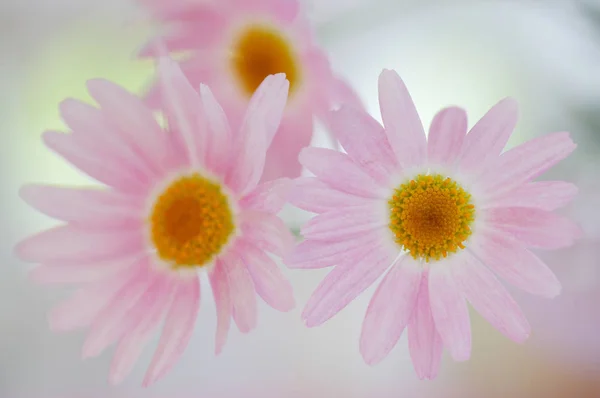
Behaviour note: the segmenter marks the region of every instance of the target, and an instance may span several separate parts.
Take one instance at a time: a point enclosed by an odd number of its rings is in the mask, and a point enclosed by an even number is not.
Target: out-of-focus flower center
[[[396,243],[406,250],[416,259],[423,259],[428,262],[432,259],[438,260],[465,247],[463,243],[473,233],[470,228],[475,216],[475,208],[471,201],[471,195],[453,180],[439,175],[419,175],[415,178],[395,189],[393,197],[389,200],[390,216],[390,222],[389,227],[394,234]]]
[[[268,75],[280,73],[285,73],[290,85],[288,95],[292,95],[300,80],[300,64],[289,40],[274,28],[262,25],[252,25],[243,31],[234,45],[231,60],[234,71],[244,92],[250,97]]]
[[[163,191],[155,202],[150,218],[151,230],[151,238],[160,258],[171,264],[173,268],[203,266],[208,265],[215,255],[219,253],[232,236],[235,228],[232,210],[227,196],[223,193],[219,184],[205,178],[198,174],[194,174],[177,179],[173,182]]]

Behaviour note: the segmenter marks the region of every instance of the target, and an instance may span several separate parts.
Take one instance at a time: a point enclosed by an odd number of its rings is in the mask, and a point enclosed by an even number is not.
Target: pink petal
[[[169,30],[161,37],[153,39],[146,43],[138,53],[138,57],[157,57],[162,55],[158,50],[159,46],[164,46],[170,52],[178,52],[188,50],[197,50],[205,48],[214,44],[223,35],[223,30],[226,26],[226,21],[222,14],[210,7],[200,7],[197,3],[193,9],[178,7],[166,13],[160,13],[159,18],[166,20],[172,19],[177,23],[169,26]]]
[[[550,298],[557,296],[561,290],[561,284],[545,263],[532,253],[524,248],[518,240],[496,231],[481,230],[479,239],[473,239],[469,244],[469,249],[486,265],[508,282],[521,289],[532,294]]]
[[[499,156],[511,135],[516,125],[518,118],[518,104],[513,98],[506,98],[490,109],[473,127],[466,136],[462,149],[459,164],[459,169],[468,172],[478,172],[483,171],[489,162]]]
[[[215,302],[217,315],[217,326],[215,338],[215,355],[219,355],[221,352],[227,340],[228,332],[230,327],[232,311],[232,303],[225,267],[221,261],[217,259],[215,267],[209,275],[212,290]]]
[[[106,115],[102,110],[83,102],[72,99],[66,99],[59,104],[62,119],[73,131],[73,137],[77,139],[80,147],[87,148],[87,152],[95,158],[106,161],[109,157],[112,163],[118,163],[123,165],[125,169],[135,170],[137,176],[145,180],[151,180],[155,178],[156,174],[154,166],[148,163],[135,152],[135,148],[127,144],[122,135],[117,124],[111,119],[110,115]]]
[[[63,225],[42,232],[28,238],[17,245],[15,249],[17,255],[24,261],[35,263],[89,264],[96,262],[108,261],[122,257],[126,257],[143,251],[143,240],[140,231],[96,231],[84,229],[71,225]]]
[[[117,347],[111,364],[109,376],[109,382],[114,385],[121,383],[131,372],[140,355],[161,322],[172,301],[173,283],[169,279],[165,279],[147,292],[147,300],[144,304],[143,317],[135,328],[125,335]]]
[[[479,177],[478,181],[487,194],[488,200],[502,195],[538,176],[569,155],[576,147],[568,133],[555,133],[533,139],[506,152],[485,172]]]
[[[298,160],[298,156],[301,150],[310,145],[314,130],[312,110],[311,112],[298,112],[297,116],[284,118],[267,152],[267,156],[265,160],[264,172],[262,177],[262,181],[267,181],[282,177],[286,177],[295,178],[300,176],[302,170],[302,166]]]
[[[175,129],[181,137],[192,167],[205,165],[206,153],[208,146],[208,132],[206,126],[206,118],[199,94],[194,90],[176,62],[166,57],[161,57],[158,64],[158,74],[162,91],[163,103],[171,129]]]
[[[306,240],[298,244],[295,248],[285,259],[285,263],[289,268],[308,269],[323,268],[340,264],[355,260],[360,253],[364,254],[371,249],[373,245],[381,241],[381,237],[377,234],[366,234],[349,239],[345,239],[335,242],[324,242],[320,241]]]
[[[333,188],[351,194],[369,198],[378,198],[383,196],[383,190],[374,180],[345,154],[340,152],[324,148],[309,147],[304,149],[300,152],[299,159],[300,163],[321,180]]]
[[[151,110],[145,106],[140,98],[130,93],[118,85],[102,79],[92,79],[87,82],[88,91],[100,106],[103,112],[120,132],[124,142],[128,144],[137,155],[144,160],[150,167],[158,172],[163,171],[160,160],[167,155],[168,143],[168,138],[157,122]]]
[[[461,264],[455,264],[452,269],[454,278],[465,297],[481,315],[499,331],[515,342],[522,343],[529,337],[531,330],[528,322],[518,305],[494,275],[489,271],[475,258],[467,252],[465,256],[465,261]]]
[[[267,251],[280,257],[285,257],[293,247],[294,243],[294,237],[284,222],[278,217],[268,213],[252,212],[246,212],[242,213],[242,225],[243,237],[260,249]]]
[[[118,273],[135,263],[140,258],[136,256],[127,258],[119,258],[112,261],[87,264],[73,264],[63,265],[62,263],[52,264],[43,264],[33,269],[29,276],[32,281],[39,284],[79,284],[96,281]]]
[[[377,364],[387,356],[395,346],[412,316],[421,283],[422,270],[419,264],[409,256],[403,256],[392,267],[380,284],[369,304],[363,324],[360,342],[360,351],[366,363],[370,365]]]
[[[237,244],[237,250],[252,278],[256,291],[267,304],[276,310],[286,312],[291,310],[295,307],[295,303],[292,285],[285,277],[276,263],[267,255],[261,250],[241,240]]]
[[[428,141],[428,161],[433,164],[453,166],[459,155],[464,141],[467,130],[467,115],[464,109],[457,107],[448,107],[438,112],[433,119],[429,130]]]
[[[240,200],[239,203],[241,207],[257,211],[270,213],[274,214],[279,213],[287,202],[289,194],[293,184],[291,180],[287,178],[281,178],[260,184],[251,192]]]
[[[358,94],[352,87],[349,83],[339,78],[333,77],[331,84],[331,93],[330,95],[334,104],[338,104],[352,107],[356,109],[365,109],[364,105]]]
[[[240,332],[247,333],[256,327],[257,323],[257,304],[255,288],[253,281],[248,271],[238,256],[232,253],[221,258],[222,263],[225,267],[231,297],[233,318]]]
[[[301,232],[306,239],[329,241],[343,239],[361,235],[370,231],[376,230],[386,226],[390,222],[376,210],[377,203],[370,203],[365,206],[359,206],[334,210],[315,216],[302,227]],[[384,208],[384,203],[380,206]]]
[[[340,191],[331,187],[317,178],[313,177],[302,177],[295,180],[289,198],[289,202],[293,205],[304,210],[316,213],[322,213],[342,207],[347,207],[363,205],[366,203],[365,198]]]
[[[429,280],[428,272],[426,271],[422,277],[416,302],[415,310],[408,326],[408,339],[410,355],[417,375],[420,379],[432,379],[436,378],[439,371],[443,350],[443,343],[441,337],[437,331],[430,306]]]
[[[429,281],[430,304],[434,321],[445,347],[447,347],[452,357],[457,361],[465,361],[470,358],[471,350],[471,331],[469,314],[467,304],[458,287],[449,269],[456,265],[449,260],[447,264],[437,264],[430,269]]]
[[[131,171],[128,167],[117,159],[111,157],[109,161],[98,152],[98,148],[92,146],[78,138],[75,134],[67,134],[51,131],[46,131],[42,137],[44,142],[47,147],[62,157],[78,169],[94,179],[109,186],[125,192],[136,192],[143,191],[146,187],[145,181],[138,179]]]
[[[362,258],[356,258],[355,262],[335,267],[318,286],[309,299],[302,313],[302,317],[308,327],[313,327],[321,325],[339,312],[379,278],[390,266],[394,260],[389,251],[380,246],[376,246]]]
[[[501,196],[496,197],[488,203],[485,204],[486,207],[515,207],[538,208],[542,210],[551,211],[561,208],[571,202],[578,192],[578,188],[573,184],[561,181],[541,181],[524,184]]]
[[[143,381],[143,386],[146,387],[155,382],[169,372],[180,358],[188,344],[192,336],[199,309],[200,301],[200,288],[198,279],[195,277],[184,282],[182,281],[176,292],[172,303],[168,311],[161,337],[153,359]]]
[[[207,123],[207,126],[209,131],[207,135],[208,146],[206,152],[206,164],[209,169],[218,175],[225,175],[228,170],[230,162],[230,151],[233,140],[232,133],[225,113],[208,86],[200,84],[200,93]]]
[[[378,85],[381,114],[389,142],[400,164],[404,168],[421,165],[426,161],[427,151],[427,144],[424,129],[413,101],[404,83],[395,71],[384,69],[380,75]]]
[[[92,228],[112,229],[129,228],[139,228],[143,219],[142,208],[142,203],[134,197],[124,195],[114,191],[108,190],[77,188],[70,188],[46,185],[26,185],[20,189],[19,194],[24,201],[41,212],[53,218]]]
[[[97,356],[106,348],[118,340],[124,335],[138,326],[147,307],[156,296],[160,280],[146,267],[142,267],[139,273],[120,289],[94,320],[83,346],[82,353],[83,359]],[[141,260],[147,264],[148,259]]]
[[[498,229],[512,235],[524,245],[527,246],[548,249],[557,249],[571,246],[582,234],[581,229],[573,222],[567,218],[546,211],[533,208],[498,208],[487,210],[484,217],[491,227]]]
[[[234,142],[233,157],[235,161],[227,179],[231,188],[242,197],[256,187],[264,170],[265,152],[270,145],[279,127],[287,99],[289,84],[284,74],[269,75],[257,89],[249,102],[238,139]]]
[[[332,112],[330,119],[330,127],[333,133],[352,160],[377,181],[383,184],[387,183],[391,174],[399,168],[382,126],[365,111],[346,106],[342,106],[339,110]]]
[[[135,277],[139,274],[142,265],[139,261],[137,265],[124,269],[116,275],[112,275],[75,292],[68,300],[64,301],[52,310],[48,316],[51,329],[56,332],[64,332],[86,327],[90,325],[96,318],[101,311],[118,292]]]

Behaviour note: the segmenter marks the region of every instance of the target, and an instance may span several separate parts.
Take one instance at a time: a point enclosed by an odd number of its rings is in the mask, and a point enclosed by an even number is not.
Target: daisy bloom
[[[27,203],[44,213],[66,223],[24,240],[15,249],[24,261],[42,264],[33,271],[32,277],[38,282],[82,285],[72,298],[53,310],[49,317],[51,327],[59,332],[89,327],[82,354],[84,358],[96,356],[113,343],[117,344],[109,376],[110,383],[117,384],[128,375],[144,347],[164,319],[164,326],[158,346],[144,381],[145,387],[160,378],[173,367],[190,340],[200,305],[200,274],[208,275],[217,310],[216,353],[225,345],[231,317],[241,332],[249,332],[257,323],[256,293],[270,306],[283,312],[294,308],[292,288],[268,253],[283,256],[294,240],[284,224],[275,214],[281,209],[290,181],[280,180],[258,185],[263,168],[266,149],[275,132],[285,106],[289,82],[280,74],[267,77],[251,100],[241,131],[234,135],[220,106],[207,86],[201,86],[199,93],[193,89],[174,61],[164,58],[159,61],[158,71],[165,100],[166,131],[162,129],[142,100],[114,84],[103,80],[89,80],[88,89],[100,108],[74,100],[65,100],[60,107],[62,116],[72,133],[46,132],[43,137],[46,145],[76,167],[106,186],[95,188],[73,188],[33,185],[23,187],[20,194]]]
[[[165,44],[171,53],[182,53],[181,68],[194,87],[203,82],[210,87],[234,124],[241,121],[248,103],[256,89],[266,76],[284,72],[290,83],[288,103],[280,126],[267,155],[264,179],[268,180],[282,176],[295,177],[300,176],[301,166],[297,159],[299,151],[310,144],[313,131],[313,115],[324,119],[335,105],[344,102],[360,107],[360,102],[352,90],[342,81],[333,75],[327,57],[316,45],[309,23],[301,11],[298,0],[208,0],[200,1],[178,0],[139,0],[149,11],[152,17],[159,22],[164,31],[158,41]],[[148,103],[156,107],[160,102],[160,89],[156,86],[148,94]],[[141,56],[156,56],[156,40],[151,40],[141,52]]]
[[[359,108],[343,107],[331,116],[331,123],[346,153],[322,148],[305,148],[300,155],[300,161],[315,177],[299,178],[289,198],[298,207],[318,214],[303,226],[304,241],[285,260],[290,267],[307,269],[335,266],[309,299],[302,315],[308,327],[320,325],[336,314],[385,273],[369,304],[362,328],[360,351],[367,364],[375,364],[387,356],[407,327],[410,354],[419,378],[435,378],[445,346],[456,361],[468,360],[471,352],[471,332],[467,301],[498,330],[516,342],[523,342],[530,335],[530,327],[518,306],[492,272],[529,293],[549,297],[558,295],[562,286],[552,272],[529,248],[555,249],[571,245],[580,232],[574,223],[551,212],[572,199],[578,190],[572,184],[558,181],[532,182],[534,178],[571,153],[575,147],[568,133],[557,133],[537,138],[501,154],[517,122],[517,105],[513,99],[505,99],[494,106],[468,133],[465,110],[454,107],[444,109],[435,116],[427,139],[414,104],[403,82],[394,71],[384,70],[379,79],[379,101],[384,127]]]

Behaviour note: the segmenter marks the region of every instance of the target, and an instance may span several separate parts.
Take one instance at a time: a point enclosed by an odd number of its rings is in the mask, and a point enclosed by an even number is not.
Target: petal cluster
[[[21,197],[33,207],[64,223],[29,238],[18,244],[16,252],[25,261],[42,264],[33,271],[32,279],[44,284],[72,284],[80,287],[74,295],[51,312],[50,321],[53,330],[68,331],[83,328],[89,329],[83,348],[82,357],[96,356],[113,343],[117,345],[109,376],[111,383],[118,383],[129,374],[146,344],[164,320],[161,337],[143,384],[148,385],[167,373],[180,357],[192,336],[201,300],[199,277],[207,272],[217,309],[216,353],[223,349],[232,318],[241,332],[248,332],[257,325],[257,295],[276,310],[289,311],[294,307],[292,288],[270,255],[284,256],[294,241],[291,234],[277,214],[284,204],[290,181],[281,179],[259,184],[264,166],[265,152],[273,138],[285,107],[289,83],[282,74],[267,77],[250,100],[243,122],[238,131],[232,129],[224,111],[207,86],[194,90],[174,61],[164,58],[159,61],[158,71],[164,102],[162,110],[168,122],[166,130],[160,127],[150,109],[137,97],[108,81],[91,80],[87,88],[99,107],[91,106],[75,100],[66,100],[61,105],[61,113],[71,132],[48,132],[43,135],[48,148],[103,185],[93,188],[71,188],[31,184],[21,189]],[[175,178],[197,173],[210,177],[229,197],[237,230],[227,245],[215,253],[211,263],[181,271],[159,258],[149,237],[149,211],[162,188]]]
[[[570,154],[576,148],[568,133],[557,133],[539,137],[507,151],[502,152],[517,122],[517,104],[512,98],[500,101],[467,132],[466,111],[456,107],[442,109],[433,120],[427,136],[406,86],[394,71],[384,70],[379,79],[379,100],[383,126],[361,109],[348,106],[334,112],[329,120],[345,152],[319,148],[304,148],[299,160],[315,176],[298,178],[290,196],[291,202],[298,207],[317,214],[301,229],[305,239],[285,260],[290,267],[307,269],[333,267],[306,304],[303,317],[309,327],[320,325],[332,317],[383,276],[367,310],[360,341],[360,350],[367,363],[374,364],[386,357],[407,327],[410,352],[419,378],[432,378],[437,375],[444,346],[456,361],[468,360],[471,352],[471,331],[467,301],[500,332],[517,342],[523,342],[530,335],[530,327],[519,307],[496,276],[530,293],[546,297],[556,296],[562,288],[555,276],[531,249],[555,249],[570,246],[581,232],[572,221],[552,212],[570,201],[578,191],[574,185],[560,181],[535,182],[535,178]],[[397,187],[428,175],[441,176],[459,184],[473,202],[474,214],[469,237],[454,251],[436,259],[409,255],[392,233],[389,203]]]
[[[143,57],[156,55],[157,42],[165,44],[169,52],[188,54],[181,60],[181,68],[194,87],[202,82],[210,87],[234,124],[241,123],[248,99],[248,81],[257,82],[270,73],[285,73],[291,82],[288,102],[283,119],[267,155],[264,180],[268,180],[280,177],[296,177],[300,175],[301,167],[297,159],[300,149],[310,144],[313,131],[313,120],[316,116],[326,122],[327,112],[339,103],[351,103],[360,107],[360,102],[352,89],[342,80],[333,74],[327,56],[316,44],[312,29],[301,8],[299,0],[229,0],[192,2],[180,0],[139,0],[159,23],[165,32],[160,38],[150,41],[139,53]],[[161,91],[158,84],[147,94],[147,99],[154,107],[160,104]],[[240,66],[243,70],[240,77]]]

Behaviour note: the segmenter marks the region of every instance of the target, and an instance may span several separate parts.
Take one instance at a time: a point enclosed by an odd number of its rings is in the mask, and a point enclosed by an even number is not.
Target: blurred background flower
[[[45,312],[68,292],[32,286],[26,279],[27,269],[12,256],[12,245],[22,237],[47,225],[50,221],[26,208],[15,195],[19,185],[27,181],[84,184],[91,182],[41,146],[40,135],[44,129],[61,128],[57,105],[63,97],[86,99],[84,80],[94,77],[106,77],[136,92],[143,89],[153,72],[152,62],[142,62],[131,57],[151,31],[141,19],[132,0],[7,0],[0,4],[0,89],[0,126],[4,140],[0,148],[2,195],[0,254],[3,266],[0,272],[0,396],[15,398],[78,396],[83,397],[217,397],[331,397],[516,398],[592,398],[600,396],[600,271],[600,184],[597,176],[600,168],[600,2],[596,0],[452,0],[306,0],[304,5],[317,30],[317,36],[338,73],[352,82],[371,112],[378,118],[376,80],[381,68],[395,68],[407,83],[425,125],[442,106],[458,105],[467,109],[471,123],[502,97],[513,96],[520,100],[522,117],[510,145],[552,131],[570,130],[580,148],[544,179],[566,179],[580,184],[580,196],[566,211],[583,225],[587,237],[574,247],[546,257],[564,285],[563,296],[550,301],[519,298],[533,326],[533,337],[524,347],[512,344],[475,315],[473,360],[458,365],[444,358],[440,376],[434,382],[419,382],[413,372],[405,342],[400,344],[383,363],[375,367],[364,365],[356,347],[369,292],[325,326],[307,330],[298,319],[301,307],[326,271],[285,271],[295,286],[299,308],[288,315],[260,310],[260,327],[250,336],[232,333],[230,342],[219,359],[213,356],[214,311],[211,303],[202,306],[196,334],[178,366],[167,378],[146,391],[138,388],[145,370],[142,366],[119,388],[108,388],[105,377],[111,354],[81,363],[79,350],[84,334],[54,335],[48,330]],[[293,225],[306,216],[289,210],[285,214]],[[323,134],[314,138],[317,145],[329,144]],[[139,361],[148,363],[152,349]]]

